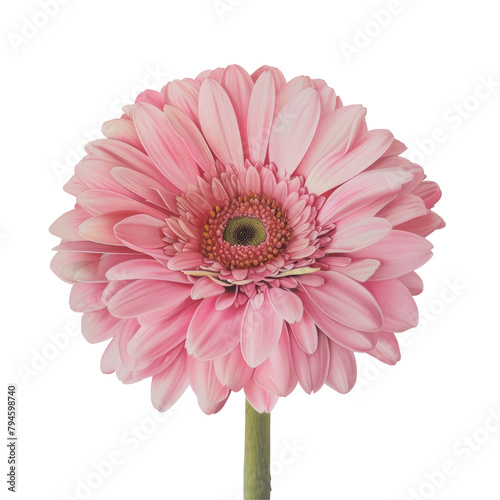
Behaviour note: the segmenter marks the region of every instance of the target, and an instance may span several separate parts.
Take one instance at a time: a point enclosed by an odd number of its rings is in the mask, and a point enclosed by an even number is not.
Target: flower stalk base
[[[269,500],[271,491],[270,460],[270,413],[258,413],[252,406],[246,399],[245,408],[245,447],[244,470],[244,500]]]

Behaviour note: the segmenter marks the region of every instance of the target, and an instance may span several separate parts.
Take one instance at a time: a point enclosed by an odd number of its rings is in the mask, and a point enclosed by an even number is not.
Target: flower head
[[[81,331],[90,343],[110,340],[102,359],[102,371],[129,383],[152,377],[153,406],[164,411],[191,385],[205,413],[219,412],[231,392],[244,389],[247,398],[258,411],[271,411],[280,396],[288,396],[298,384],[308,393],[316,392],[325,384],[342,393],[349,392],[356,380],[355,352],[366,353],[392,365],[401,358],[395,334],[417,325],[418,313],[412,296],[422,292],[422,283],[415,271],[431,257],[432,245],[424,238],[445,224],[431,209],[441,196],[438,184],[426,180],[422,168],[399,155],[406,149],[388,130],[367,130],[363,106],[345,106],[326,82],[302,76],[287,81],[277,68],[262,67],[252,75],[235,65],[168,83],[161,93],[149,90],[141,93],[134,104],[124,108],[124,116],[103,124],[104,139],[91,142],[65,189],[77,198],[75,208],[58,219],[50,230],[62,239],[51,267],[60,278],[73,284],[69,305],[83,314]]]

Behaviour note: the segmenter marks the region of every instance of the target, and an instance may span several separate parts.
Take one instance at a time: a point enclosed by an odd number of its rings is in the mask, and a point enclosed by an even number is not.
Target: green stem
[[[244,471],[244,500],[269,500],[271,491],[270,462],[270,413],[258,413],[246,399],[245,414],[245,448]]]

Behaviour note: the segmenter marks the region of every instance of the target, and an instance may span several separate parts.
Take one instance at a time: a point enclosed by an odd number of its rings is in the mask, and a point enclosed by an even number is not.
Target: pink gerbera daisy
[[[367,130],[364,107],[357,105],[345,106],[326,82],[303,76],[287,81],[277,68],[263,67],[251,75],[237,65],[201,73],[196,79],[173,80],[160,92],[146,90],[124,112],[124,116],[103,124],[104,139],[91,142],[65,189],[77,198],[75,208],[57,220],[50,230],[62,240],[52,264],[55,274],[73,285],[70,300],[72,309],[83,313],[82,332],[90,343],[110,340],[102,359],[102,370],[129,384],[152,376],[152,402],[158,410],[167,410],[190,384],[206,414],[221,410],[231,391],[243,390],[255,410],[270,412],[280,396],[288,396],[298,384],[308,393],[316,392],[325,384],[342,393],[349,392],[356,380],[355,352],[367,353],[390,365],[401,358],[395,334],[417,325],[418,313],[412,296],[422,292],[422,283],[415,271],[431,257],[432,245],[424,238],[445,224],[431,209],[441,196],[438,184],[425,180],[423,168],[399,156],[406,148],[387,130]]]

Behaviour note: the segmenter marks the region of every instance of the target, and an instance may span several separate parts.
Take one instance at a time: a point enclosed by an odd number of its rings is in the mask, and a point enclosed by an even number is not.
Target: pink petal
[[[268,358],[278,342],[282,331],[283,324],[283,320],[274,310],[268,298],[266,298],[260,308],[255,310],[249,300],[244,313],[241,331],[241,347],[243,356],[247,363],[252,367],[258,366]]]
[[[401,332],[418,325],[418,310],[414,300],[407,287],[400,281],[396,279],[389,279],[391,280],[375,281],[366,282],[365,286],[376,299],[384,315],[384,329],[397,332]]]
[[[181,308],[174,314],[172,314],[170,320],[163,322],[151,327],[141,326],[135,335],[128,344],[127,349],[128,354],[135,359],[143,361],[146,360],[153,360],[163,355],[173,349],[185,340],[188,327],[196,309],[193,305],[186,308]]]
[[[311,193],[322,194],[352,178],[367,168],[379,158],[387,149],[393,140],[393,134],[386,130],[371,130],[354,145],[352,149],[341,158],[337,160],[327,161],[321,163],[314,167],[306,181],[306,186]]]
[[[348,393],[354,386],[357,376],[357,370],[355,357],[353,352],[342,347],[334,342],[330,340],[328,341],[330,352],[330,364],[326,381],[327,385],[342,394]]]
[[[143,148],[132,121],[127,119],[115,119],[104,122],[101,128],[103,134],[110,139],[115,139],[123,141],[134,147],[142,150]]]
[[[201,408],[212,405],[224,401],[227,397],[229,392],[228,388],[220,383],[215,373],[213,361],[203,361],[190,356],[188,359],[188,376],[189,382],[198,399]]]
[[[386,364],[394,365],[401,359],[401,355],[398,343],[394,333],[383,331],[379,333],[379,341],[375,349],[367,353]]]
[[[224,89],[229,97],[235,112],[237,118],[240,131],[243,142],[246,142],[247,132],[247,120],[250,98],[254,85],[250,75],[241,66],[235,65],[230,65],[224,69],[221,80],[221,85]],[[245,158],[249,155],[245,153]]]
[[[217,297],[210,297],[203,300],[199,306],[188,328],[186,343],[186,348],[189,354],[196,358],[207,359],[214,359],[229,353],[239,342],[244,310],[243,306],[238,308],[233,307],[220,311],[215,308]]]
[[[204,277],[197,280],[194,284],[191,291],[191,296],[193,300],[197,300],[220,295],[225,292],[225,287],[222,286],[216,283],[208,277]]]
[[[103,190],[89,190],[82,193],[77,199],[77,203],[90,213],[97,216],[111,212],[126,211],[150,215],[150,216],[162,219],[165,217],[165,213],[149,206],[139,201],[130,198],[121,194]]]
[[[308,316],[305,312],[301,321],[294,324],[290,325],[290,330],[293,334],[297,343],[305,353],[310,354],[314,353],[316,351],[318,344],[318,333],[316,325],[309,315]]]
[[[89,312],[96,311],[105,307],[104,303],[102,301],[102,294],[107,284],[92,284],[85,283],[73,285],[70,294],[70,306],[73,311],[80,312]]]
[[[109,245],[123,245],[123,242],[117,238],[114,232],[114,228],[117,224],[131,216],[134,212],[121,211],[116,212],[112,212],[94,217],[91,218],[82,223],[79,227],[79,233],[81,237],[94,242]]]
[[[436,182],[429,181],[424,181],[417,187],[413,190],[412,194],[419,196],[424,202],[427,209],[431,209],[438,202],[442,195],[441,190]]]
[[[219,84],[211,78],[207,78],[201,85],[198,105],[201,126],[202,130],[212,149],[224,164],[243,167],[244,166],[243,153],[240,133],[236,115],[230,100],[227,94]]]
[[[420,236],[425,237],[431,234],[435,230],[444,228],[446,225],[443,219],[438,215],[431,211],[429,211],[427,215],[420,217],[399,225],[394,228],[398,230],[410,232]]]
[[[258,385],[254,381],[252,377],[245,385],[244,390],[246,398],[255,410],[260,413],[266,412],[270,414],[273,409],[278,401],[279,397],[275,394],[269,392],[264,389]]]
[[[50,226],[49,231],[52,234],[62,239],[75,241],[76,240],[83,240],[83,238],[78,231],[78,227],[87,220],[92,217],[88,212],[79,207],[66,213],[61,216]]]
[[[254,377],[254,381],[263,388],[268,391],[283,397],[289,395],[293,390],[297,383],[297,378],[294,371],[291,355],[289,335],[285,326],[283,326],[283,330],[278,343],[268,358],[255,369]]]
[[[164,113],[151,105],[144,103],[137,103],[133,109],[133,116],[138,134],[145,149],[160,172],[181,191],[185,191],[187,184],[195,184],[199,170],[197,165],[183,142],[175,132]]]
[[[374,297],[367,291],[365,287],[346,276],[333,271],[323,272],[316,273],[325,279],[325,285],[321,287],[313,287],[302,285],[305,292],[320,309],[331,318],[348,327],[368,332],[375,332],[381,329],[383,324],[383,315]]]
[[[316,133],[309,149],[300,164],[297,173],[306,177],[310,174],[314,167],[327,158],[338,158],[347,152],[350,145],[357,137],[359,132],[363,125],[366,114],[366,109],[360,105],[352,105],[340,108],[335,111],[330,113],[320,120]]]
[[[128,191],[132,192],[142,199],[158,206],[162,209],[166,208],[173,213],[177,209],[175,195],[169,191],[160,183],[154,179],[146,175],[131,169],[120,167],[113,167],[110,172],[111,177]]]
[[[394,226],[404,223],[408,221],[427,214],[427,210],[422,200],[417,196],[410,194],[402,196],[399,196],[393,201],[385,206],[376,216],[387,219],[393,227]]]
[[[276,312],[287,322],[291,324],[301,321],[303,313],[303,306],[301,300],[295,293],[279,288],[271,288],[268,293],[270,303]]]
[[[364,216],[360,216],[360,218],[373,216],[391,200],[388,196],[395,198],[403,183],[410,181],[413,177],[409,173],[401,169],[387,169],[365,172],[355,177],[338,188],[331,194],[318,214],[318,220],[322,226],[326,226],[343,219],[357,212],[362,211]]]
[[[211,152],[201,133],[197,127],[183,112],[172,106],[165,106],[164,112],[169,122],[174,130],[184,142],[193,159],[197,162],[204,171],[209,171],[211,166],[215,161]]]
[[[189,295],[191,286],[187,285],[170,282],[151,280],[136,280],[123,288],[111,297],[107,305],[110,312],[115,316],[121,318],[129,318],[168,307],[174,308],[184,301]]]
[[[106,274],[106,278],[111,281],[117,280],[148,279],[170,281],[189,284],[189,279],[182,273],[172,271],[159,262],[151,259],[132,259],[118,264],[109,269]]]
[[[419,295],[423,290],[423,282],[416,272],[411,272],[398,278],[409,290],[412,295]]]
[[[214,368],[217,376],[221,384],[226,386],[232,391],[237,392],[241,390],[249,380],[251,378],[254,371],[245,361],[242,356],[240,347],[237,345],[230,353],[214,360]]]
[[[204,265],[204,258],[200,253],[196,252],[182,252],[171,258],[168,262],[169,269],[174,270],[191,270],[196,269],[200,266]]]
[[[147,89],[141,93],[136,97],[135,104],[140,102],[149,104],[161,110],[165,104],[165,99],[163,94],[157,91],[149,89]]]
[[[299,383],[304,391],[309,394],[312,392],[316,392],[324,385],[328,372],[330,361],[330,355],[327,338],[324,334],[320,333],[318,340],[318,344],[317,348],[313,354],[308,354],[304,352],[294,338],[291,338],[291,351],[294,367]]]
[[[316,131],[320,115],[320,101],[316,90],[309,88],[300,92],[286,104],[276,117],[273,124],[269,141],[269,160],[280,168],[285,168],[288,173],[293,174],[309,147]]]
[[[274,81],[274,85],[276,89],[276,92],[279,92],[284,85],[286,84],[286,80],[284,76],[280,70],[274,67],[269,67],[271,66],[264,65],[254,72],[251,76],[253,81],[256,82],[263,73],[268,71],[272,76]]]
[[[339,224],[333,236],[331,242],[323,249],[328,253],[332,252],[334,253],[351,252],[359,250],[379,241],[387,235],[392,229],[392,225],[385,219],[376,217],[372,217],[359,220],[353,224],[350,224],[345,227]]]
[[[181,111],[194,123],[198,126],[198,102],[199,88],[191,82],[187,80],[173,80],[166,85],[165,90],[165,104],[173,106]]]
[[[358,352],[366,352],[372,350],[376,345],[379,335],[375,332],[363,332],[350,328],[335,321],[326,314],[305,294],[302,297],[306,312],[313,320],[321,331],[330,338],[347,349],[354,350]]]
[[[92,344],[101,342],[110,339],[119,332],[123,324],[124,320],[113,317],[106,308],[91,312],[84,313],[82,317],[82,333],[87,342]]]
[[[270,133],[274,117],[275,95],[275,85],[273,77],[270,71],[265,71],[260,76],[256,82],[250,98],[248,114],[248,144],[250,161],[254,164],[259,162],[264,163],[266,159]]]
[[[334,269],[337,272],[345,275],[357,281],[362,282],[366,282],[370,278],[371,278],[380,265],[379,261],[371,259],[365,259],[361,260],[352,261],[348,266],[342,267],[338,267]]]
[[[415,270],[423,265],[431,258],[433,245],[425,239],[414,234],[402,231],[394,230],[382,240],[370,246],[351,254],[352,258],[371,258],[380,261],[381,265],[370,279],[375,280],[380,280],[389,279],[401,276]]]
[[[153,405],[158,411],[165,411],[174,405],[189,385],[187,373],[187,355],[183,349],[174,361],[162,372],[154,376],[152,380],[151,391],[151,397]]]
[[[165,222],[150,216],[141,214],[127,218],[115,226],[114,231],[119,240],[126,244],[130,244],[133,249],[151,249],[162,248],[166,245],[163,239],[164,235],[162,230],[165,226]]]

